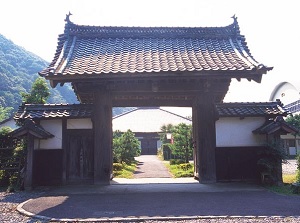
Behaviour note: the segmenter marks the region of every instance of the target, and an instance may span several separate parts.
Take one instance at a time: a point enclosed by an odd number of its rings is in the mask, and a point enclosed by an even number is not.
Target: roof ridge
[[[177,114],[163,109],[159,107],[159,110],[161,110],[165,112],[169,113],[173,115],[175,115],[181,118],[185,119],[189,121],[193,121],[192,120],[188,118]]]
[[[188,37],[195,37],[199,35],[210,38],[213,36],[215,38],[221,37],[236,36],[240,36],[240,31],[239,26],[237,21],[237,17],[233,16],[233,23],[225,26],[199,26],[189,27],[179,26],[181,27],[173,26],[111,26],[89,25],[81,25],[71,22],[69,17],[73,14],[69,13],[66,17],[65,21],[66,21],[65,25],[64,34],[67,36],[71,35],[82,36],[86,35],[90,37],[92,35],[96,36],[100,35],[104,35],[108,37],[112,36],[113,37],[120,35],[124,37],[136,36],[140,38],[145,34],[148,38],[152,36],[156,37],[157,36],[161,37],[165,36],[169,38]]]
[[[231,24],[224,26],[113,26],[115,25],[108,26],[92,25],[76,24],[70,20],[70,16],[74,14],[70,13],[66,15],[66,19],[64,21],[66,22],[66,26],[73,26],[89,28],[130,28],[167,28],[165,29],[171,28],[169,29],[176,28],[183,28],[181,29],[189,28],[193,29],[204,28],[204,29],[209,28],[226,28],[230,26],[231,26],[236,29],[239,30],[239,26],[238,23],[237,18],[234,14],[231,18],[233,19],[233,22]]]

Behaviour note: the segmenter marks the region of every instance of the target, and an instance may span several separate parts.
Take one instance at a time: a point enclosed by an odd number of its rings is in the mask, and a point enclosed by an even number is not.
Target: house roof
[[[282,117],[279,116],[274,119],[270,119],[265,122],[262,126],[254,130],[253,133],[258,134],[272,134],[276,132],[280,132],[281,134],[285,134],[290,133],[294,134],[299,132],[299,130],[293,126],[287,123]]]
[[[28,119],[35,119],[68,118],[82,118],[91,117],[92,115],[92,105],[90,104],[43,104],[45,105],[37,104],[24,104],[19,107],[19,108],[14,117],[15,121],[20,121]]]
[[[92,104],[46,104],[42,105],[34,104],[22,104],[19,108],[14,117],[16,121],[21,121],[28,119],[46,119],[69,118],[87,118],[92,117],[92,111],[93,109]],[[222,103],[216,104],[216,108],[218,113],[220,117],[268,117],[285,116],[290,113],[283,106],[279,100],[275,102],[270,102],[238,103]],[[138,115],[143,114],[144,118],[148,117],[148,113],[153,112],[150,110],[156,110],[160,112],[160,114],[156,114],[158,118],[162,111],[165,114],[170,114],[174,117],[180,117],[186,119],[186,118],[163,109],[156,107],[154,109],[148,108],[142,107],[144,108],[135,109],[126,113],[114,117],[114,119],[121,117],[125,115],[131,116],[133,113]],[[138,120],[135,116],[132,120]]]
[[[279,101],[271,102],[265,102],[243,103],[220,103],[216,105],[217,110],[220,117],[253,117],[266,116],[268,117],[285,116],[289,114],[289,110],[285,109],[281,102],[278,100]]]
[[[48,67],[38,74],[50,80],[53,87],[59,82],[67,82],[74,79],[107,77],[111,78],[115,76],[114,74],[124,75],[141,74],[148,76],[159,72],[159,75],[168,74],[172,73],[176,74],[187,71],[199,74],[214,75],[216,71],[231,71],[225,77],[233,77],[229,75],[237,74],[236,78],[245,78],[242,75],[248,74],[247,78],[260,81],[261,75],[272,69],[256,61],[251,54],[246,42],[244,36],[240,34],[240,29],[236,17],[233,17],[233,23],[224,27],[108,27],[79,25],[72,23],[67,14],[65,29],[63,34],[59,35],[57,48],[53,60]]]
[[[54,136],[53,135],[45,130],[43,127],[38,124],[37,124],[31,119],[26,119],[21,127],[9,133],[9,136],[19,138],[24,136],[28,134],[30,134],[37,138],[44,139],[50,138]]]
[[[118,130],[122,132],[125,132],[129,129],[134,132],[161,132],[161,126],[165,124],[166,125],[170,124],[175,125],[182,123],[188,124],[192,124],[191,119],[184,117],[179,115],[157,107],[144,107],[142,108],[138,108],[123,114],[113,117],[113,131]]]

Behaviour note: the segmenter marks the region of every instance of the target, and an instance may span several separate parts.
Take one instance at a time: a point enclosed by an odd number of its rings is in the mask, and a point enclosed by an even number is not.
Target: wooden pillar
[[[216,163],[215,159],[216,137],[216,130],[215,126],[216,116],[216,111],[213,96],[208,92],[207,92],[197,98],[193,106],[193,132],[196,149],[195,156],[196,166],[197,170],[195,171],[198,175],[199,183],[216,183]]]
[[[94,94],[94,115],[93,119],[94,137],[94,184],[109,184],[110,182],[112,171],[112,101],[109,92],[105,91],[101,91]]]
[[[65,119],[62,119],[62,157],[62,184],[65,185],[67,184],[67,176],[66,178],[67,172],[67,145],[68,141],[67,134],[67,119],[63,118]]]
[[[24,186],[25,190],[31,190],[33,187],[33,170],[34,152],[34,136],[28,133],[27,136],[27,149],[26,166],[25,173]]]

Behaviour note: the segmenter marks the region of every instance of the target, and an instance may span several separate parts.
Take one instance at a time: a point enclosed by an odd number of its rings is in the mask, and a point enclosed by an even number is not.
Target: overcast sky
[[[63,33],[65,16],[69,11],[73,14],[70,18],[73,23],[84,25],[121,26],[187,26],[191,27],[202,26],[226,26],[234,21],[230,18],[235,14],[238,18],[241,34],[245,36],[252,54],[257,61],[266,65],[275,67],[268,74],[263,76],[262,83],[244,81],[238,82],[234,80],[224,101],[248,102],[257,101],[268,101],[272,91],[279,82],[284,81],[299,82],[299,71],[300,57],[298,53],[300,49],[300,14],[297,0],[276,1],[268,0],[254,0],[250,1],[232,0],[128,0],[28,0],[0,0],[1,9],[0,18],[0,33],[18,45],[50,62],[53,58],[56,47],[58,34]]]

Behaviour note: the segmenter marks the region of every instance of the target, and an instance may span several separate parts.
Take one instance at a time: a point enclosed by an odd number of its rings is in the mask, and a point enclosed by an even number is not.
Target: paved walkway
[[[26,215],[43,219],[58,221],[75,221],[79,220],[87,222],[90,221],[137,221],[153,219],[161,220],[172,219],[196,219],[207,216],[214,217],[249,216],[255,217],[268,216],[300,216],[300,196],[286,196],[280,195],[270,192],[259,186],[250,184],[240,183],[221,183],[204,185],[199,183],[153,184],[145,182],[145,184],[115,184],[108,186],[79,186],[57,187],[48,191],[42,196],[38,198],[30,200],[18,206],[18,210],[22,213]]]
[[[169,178],[173,177],[171,175],[161,160],[160,161],[156,155],[143,155],[134,158],[138,161],[138,165],[137,169],[134,174],[134,178]]]
[[[80,221],[88,222],[103,221],[129,221],[158,220],[179,220],[217,217],[248,216],[256,217],[269,216],[300,216],[300,196],[285,196],[270,192],[258,185],[246,183],[229,183],[201,184],[192,178],[182,178],[178,179],[172,178],[163,164],[156,156],[142,156],[138,158],[139,163],[139,167],[135,174],[136,178],[130,180],[126,179],[116,178],[111,181],[111,185],[106,186],[94,185],[66,186],[49,188],[41,197],[29,200],[23,203],[18,206],[18,211],[26,215],[45,220],[69,222]]]

